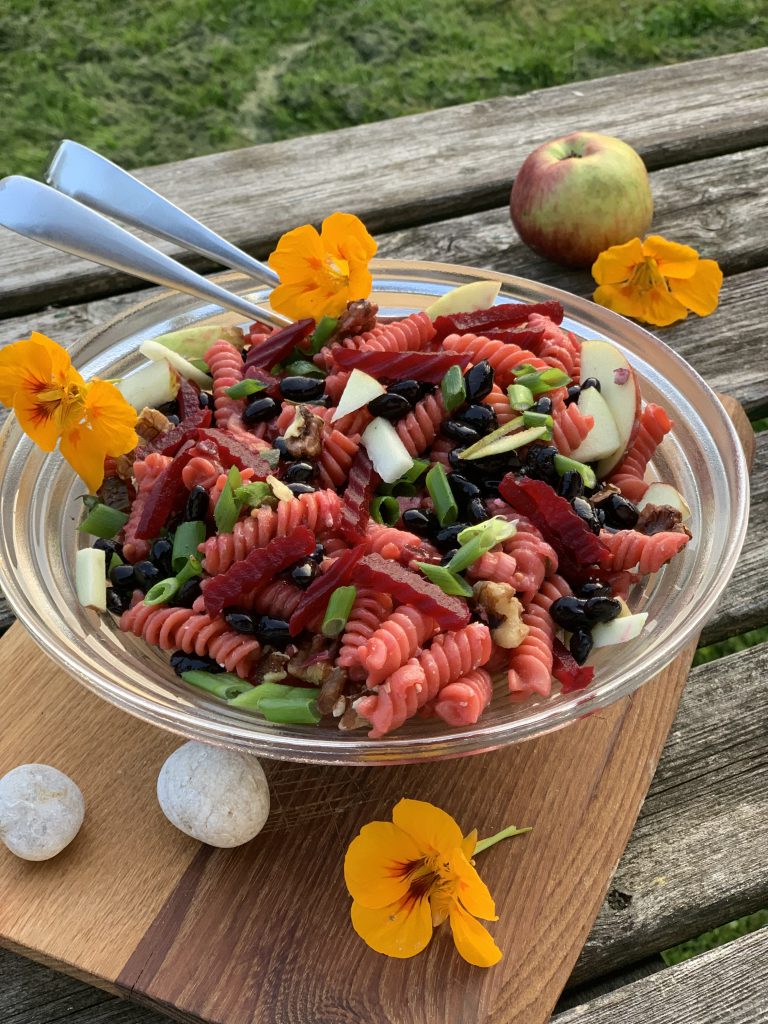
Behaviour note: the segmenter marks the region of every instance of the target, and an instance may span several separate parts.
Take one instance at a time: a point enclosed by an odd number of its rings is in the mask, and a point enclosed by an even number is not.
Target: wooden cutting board
[[[75,842],[55,860],[35,865],[18,860],[0,847],[0,945],[157,1008],[181,1020],[247,1024],[545,1024],[584,943],[640,809],[677,708],[695,646],[690,644],[662,673],[631,696],[556,733],[486,755],[418,766],[339,768],[265,762],[272,793],[272,813],[265,829],[252,843],[233,851],[212,850],[180,834],[163,818],[153,794],[158,770],[180,740],[122,713],[78,686],[39,650],[19,624],[2,639],[0,776],[21,762],[49,762],[74,777],[87,801],[86,822]],[[439,929],[427,951],[408,961],[391,960],[369,950],[352,931],[342,868],[347,845],[366,821],[388,818],[393,805],[403,796],[433,801],[453,814],[465,832],[475,826],[484,837],[511,823],[535,826],[531,834],[501,843],[480,856],[478,866],[496,900],[500,920],[491,927],[505,958],[491,970],[471,968],[455,953],[447,926]],[[752,429],[738,404],[725,398],[750,460],[754,444]]]

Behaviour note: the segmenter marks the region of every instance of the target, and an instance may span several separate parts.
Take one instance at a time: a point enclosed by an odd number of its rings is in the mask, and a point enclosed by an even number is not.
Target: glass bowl
[[[130,713],[182,735],[281,759],[342,764],[387,764],[466,755],[489,750],[559,728],[626,695],[657,674],[700,629],[732,573],[744,539],[748,512],[748,476],[742,449],[728,416],[713,392],[685,361],[649,332],[595,304],[555,289],[511,276],[457,266],[382,259],[373,263],[374,298],[383,316],[398,317],[423,308],[448,289],[474,279],[500,280],[500,301],[561,300],[566,312],[565,325],[585,338],[605,338],[620,346],[638,373],[644,399],[664,406],[676,423],[651,465],[651,474],[678,487],[690,505],[693,539],[680,556],[653,578],[635,587],[630,599],[631,609],[649,612],[645,631],[634,642],[597,651],[594,682],[584,691],[512,703],[505,696],[505,679],[499,679],[493,702],[475,726],[451,729],[438,720],[416,718],[384,740],[368,740],[364,731],[340,732],[332,722],[317,727],[274,725],[249,712],[238,711],[182,682],[170,668],[167,655],[120,631],[111,615],[86,610],[77,603],[74,580],[75,551],[87,541],[77,530],[84,487],[57,453],[47,455],[31,444],[11,417],[0,435],[0,583],[16,615],[47,654],[90,690]],[[85,377],[120,378],[144,363],[137,349],[144,339],[204,321],[237,323],[237,317],[183,295],[163,293],[87,334],[72,349],[73,362]],[[267,292],[236,273],[218,276],[222,284],[266,305]]]

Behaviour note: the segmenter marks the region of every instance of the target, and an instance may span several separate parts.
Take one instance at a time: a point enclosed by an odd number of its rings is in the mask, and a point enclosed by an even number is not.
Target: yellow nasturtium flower
[[[701,259],[694,248],[666,240],[662,236],[652,235],[642,241],[638,238],[610,248],[600,254],[592,267],[592,275],[599,286],[593,294],[594,301],[620,314],[658,326],[665,326],[686,317],[689,310],[701,316],[709,315],[716,309],[723,276],[716,260]]]
[[[368,298],[372,287],[372,278],[367,266],[377,250],[377,244],[357,217],[351,214],[335,212],[323,221],[320,234],[313,225],[303,225],[284,234],[269,258],[269,266],[279,275],[280,283],[271,293],[270,302],[273,309],[295,320],[311,317],[317,321],[324,316],[338,317],[350,301]]]
[[[511,827],[478,845],[476,830],[464,837],[456,821],[443,810],[427,802],[403,798],[393,809],[392,822],[374,821],[363,827],[348,849],[344,866],[346,884],[352,898],[351,917],[354,930],[374,951],[397,958],[408,958],[421,952],[429,942],[435,927],[448,919],[459,954],[472,965],[490,967],[501,959],[502,953],[487,930],[477,919],[497,921],[494,900],[472,863],[472,856],[501,839],[529,830]]]
[[[112,384],[99,380],[86,382],[74,368],[65,349],[42,334],[34,332],[29,338],[0,349],[0,403],[14,410],[23,431],[44,451],[52,452],[59,440],[61,453],[86,484],[92,493],[103,483],[105,455],[118,456],[132,450],[139,442],[134,428],[137,420],[135,411]]]

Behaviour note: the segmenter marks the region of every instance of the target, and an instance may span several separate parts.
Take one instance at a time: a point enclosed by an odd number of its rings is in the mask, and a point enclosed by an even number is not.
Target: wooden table
[[[764,298],[768,284],[768,200],[764,180],[768,148],[768,49],[657,69],[484,102],[147,169],[139,176],[256,256],[264,256],[285,229],[341,209],[360,214],[380,241],[379,255],[469,264],[514,273],[588,295],[593,286],[588,273],[566,271],[537,258],[520,243],[510,225],[506,204],[513,174],[528,151],[550,137],[583,127],[618,135],[639,150],[650,170],[656,207],[653,229],[717,259],[726,275],[719,311],[709,319],[692,318],[663,332],[662,337],[692,363],[715,388],[738,397],[754,420],[768,414],[768,346]],[[660,950],[768,905],[768,716],[764,711],[768,643],[694,669],[646,803],[557,1014],[560,1024],[626,1022],[748,1023],[768,1020],[768,928],[675,967],[664,968]],[[0,255],[2,344],[39,330],[65,343],[131,305],[140,297],[136,281],[3,234]],[[5,1024],[161,1024],[159,1015],[0,951],[0,1020]],[[709,644],[768,624],[768,431],[757,436],[750,529],[743,557],[701,641]],[[0,631],[13,620],[0,595]],[[214,269],[194,256],[189,263],[206,270]]]

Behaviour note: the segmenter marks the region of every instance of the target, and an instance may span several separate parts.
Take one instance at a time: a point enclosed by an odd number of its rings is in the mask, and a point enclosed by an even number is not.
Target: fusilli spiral
[[[494,369],[496,384],[503,390],[516,379],[512,370],[519,365],[525,363],[537,369],[544,369],[549,365],[538,356],[513,344],[472,334],[454,335],[447,336],[443,343],[444,348],[450,351],[470,354],[474,363],[487,360]]]
[[[416,404],[412,411],[396,423],[397,434],[411,456],[415,457],[426,451],[435,439],[441,423],[448,418],[449,413],[446,409],[441,391],[437,391],[433,394],[428,395]]]
[[[639,429],[632,446],[610,476],[609,481],[617,486],[625,497],[634,502],[641,500],[650,485],[644,479],[645,470],[662,439],[671,429],[673,425],[664,409],[654,404],[647,404],[641,413]]]
[[[132,564],[146,558],[150,549],[150,541],[136,538],[136,531],[142,516],[148,495],[158,478],[172,461],[170,457],[151,452],[145,459],[134,462],[133,471],[137,485],[137,492],[130,511],[128,520],[122,532],[124,559]]]
[[[436,700],[431,704],[431,712],[451,726],[462,726],[476,723],[483,711],[490,703],[493,693],[493,685],[491,677],[485,669],[479,668],[441,689]]]
[[[687,534],[676,532],[661,532],[651,535],[646,535],[634,530],[623,530],[613,533],[603,530],[599,537],[610,550],[612,556],[609,568],[614,571],[627,570],[637,568],[641,574],[658,572],[662,566],[668,562],[684,548],[690,539]]]
[[[204,358],[213,379],[213,388],[216,425],[221,428],[230,427],[234,421],[242,424],[242,415],[245,405],[244,399],[234,399],[226,394],[227,390],[243,379],[243,362],[241,354],[230,342],[220,339],[213,344],[207,351]]]
[[[551,693],[552,647],[555,630],[555,625],[549,613],[549,607],[558,598],[571,593],[570,587],[561,577],[555,576],[542,583],[539,590],[526,602],[522,618],[529,631],[519,646],[511,650],[509,656],[508,684],[510,693],[518,697],[526,697],[533,693],[546,697]]]
[[[359,661],[367,674],[366,682],[368,686],[375,686],[391,675],[411,658],[425,642],[433,636],[437,627],[433,619],[411,605],[401,605],[386,621],[381,623],[373,634],[357,652]]]
[[[531,343],[531,349],[550,365],[561,369],[573,380],[578,381],[579,375],[581,347],[579,340],[570,332],[564,330],[553,322],[549,317],[534,312],[529,316],[527,326],[533,330],[542,330],[541,341]]]
[[[580,446],[594,425],[594,417],[583,415],[575,402],[565,406],[564,401],[560,400],[553,403],[552,413],[553,423],[553,441],[559,452],[564,455],[568,455]]]
[[[365,674],[359,660],[360,649],[366,644],[391,611],[393,602],[389,595],[380,593],[369,588],[361,588],[357,595],[341,640],[341,645],[337,659],[337,666],[348,669],[351,679],[362,679]]]

